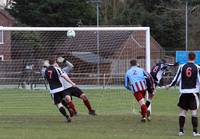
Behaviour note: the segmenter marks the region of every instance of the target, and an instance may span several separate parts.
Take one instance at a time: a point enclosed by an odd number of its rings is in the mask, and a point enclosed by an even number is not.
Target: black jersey
[[[60,80],[61,77],[63,73],[60,68],[52,66],[49,66],[45,71],[45,77],[47,80],[49,84],[50,88],[50,93],[56,93],[64,90],[64,88]]]
[[[188,63],[181,65],[178,70],[171,84],[170,85],[170,86],[174,86],[176,83],[180,81],[179,85],[180,89],[180,92],[183,93],[195,93],[199,92],[200,78],[199,76],[200,68],[199,66],[193,63]]]
[[[167,70],[168,65],[161,63],[159,63],[154,66],[152,68],[150,73],[153,78],[156,85],[159,84],[162,77],[165,72],[166,68]]]

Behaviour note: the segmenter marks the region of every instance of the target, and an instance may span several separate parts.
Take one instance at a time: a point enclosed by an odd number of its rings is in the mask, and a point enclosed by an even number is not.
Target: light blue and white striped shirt
[[[146,79],[149,76],[147,72],[143,69],[139,67],[135,66],[133,66],[126,72],[125,77],[125,86],[127,89],[132,91],[132,93],[133,93],[146,90],[147,89],[145,77]]]

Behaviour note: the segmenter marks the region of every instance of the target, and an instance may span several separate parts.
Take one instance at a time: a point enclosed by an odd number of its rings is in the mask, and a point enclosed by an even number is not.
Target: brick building
[[[0,31],[0,60],[10,60],[11,58],[11,33],[8,31],[4,32],[6,31],[2,32],[4,31]],[[0,9],[0,26],[6,26],[10,27],[13,26],[15,20],[14,19],[14,18],[9,15],[8,12],[4,11],[6,10]]]

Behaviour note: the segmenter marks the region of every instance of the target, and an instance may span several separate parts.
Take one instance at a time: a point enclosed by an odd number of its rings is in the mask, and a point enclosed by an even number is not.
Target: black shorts
[[[154,80],[149,79],[151,78],[146,78],[146,84],[148,93],[153,94],[155,91],[155,87],[154,89],[155,83],[154,85]]]
[[[179,98],[178,106],[183,109],[186,110],[196,110],[198,108],[199,102],[199,93],[187,93],[189,94],[184,93],[186,94],[181,94]]]
[[[51,94],[51,96],[54,102],[55,105],[56,103],[56,105],[62,102],[63,98],[65,98],[66,95],[70,95],[66,93],[68,92],[62,91],[60,92],[56,92],[58,93]]]
[[[80,97],[83,93],[82,90],[77,87],[71,87],[69,88],[64,90],[65,94],[67,94],[71,96],[74,96],[80,98]]]

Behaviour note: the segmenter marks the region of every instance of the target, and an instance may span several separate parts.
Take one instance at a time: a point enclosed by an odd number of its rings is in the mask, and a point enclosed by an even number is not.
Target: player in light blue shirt
[[[149,74],[143,69],[137,66],[137,61],[135,59],[130,61],[131,66],[129,70],[126,72],[125,79],[125,87],[129,90],[131,90],[136,99],[140,105],[141,109],[141,113],[142,117],[141,121],[144,122],[146,121],[147,113],[147,106],[145,104],[145,98],[144,100],[146,93],[147,86],[146,83],[146,78],[150,77],[149,76]]]
[[[126,73],[125,78],[125,87],[130,90],[133,92],[131,93],[133,93],[146,90],[146,82],[145,77],[147,77],[148,76],[144,70],[143,69],[136,66],[132,66]]]

